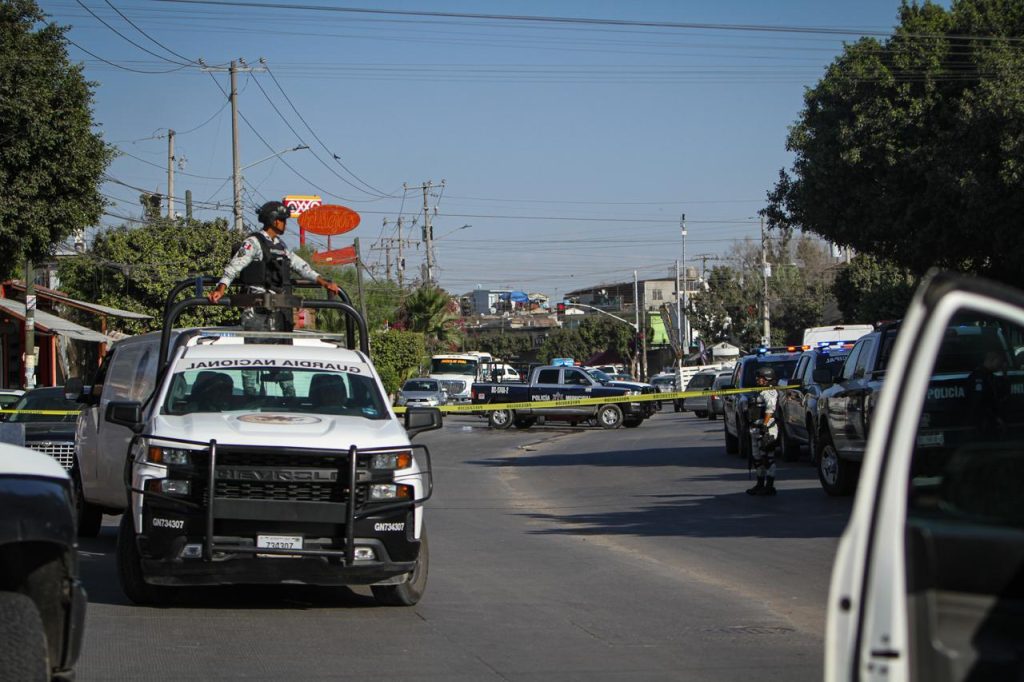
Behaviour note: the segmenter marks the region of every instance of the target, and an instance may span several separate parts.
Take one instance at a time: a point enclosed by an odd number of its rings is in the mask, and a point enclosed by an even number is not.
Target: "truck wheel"
[[[421,599],[426,587],[429,565],[429,550],[425,525],[421,531],[420,549],[414,570],[410,574],[407,582],[397,585],[387,585],[371,586],[372,595],[380,605],[389,606],[413,606]]]
[[[80,472],[77,464],[74,464],[71,474],[73,485],[73,495],[75,507],[77,533],[79,537],[98,537],[102,521],[102,512],[100,508],[90,504],[85,500],[83,487]]]
[[[809,417],[806,425],[808,437],[808,448],[810,455],[811,464],[816,467],[818,462],[817,448],[817,430],[811,419]]]
[[[707,413],[707,418],[709,421],[713,421],[717,419],[717,415],[716,414],[713,410],[709,410]]]
[[[536,421],[536,417],[518,417],[514,419],[514,426],[519,429],[529,429],[534,425]]]
[[[130,601],[142,605],[159,605],[169,603],[174,595],[172,588],[151,585],[145,582],[141,567],[141,560],[135,536],[135,531],[130,509],[123,513],[119,527],[116,549],[116,561],[119,579],[123,591]]]
[[[727,454],[737,454],[739,447],[738,438],[728,432],[726,421],[723,416],[723,427],[725,442],[725,449]]]
[[[513,416],[511,410],[496,410],[489,413],[488,418],[488,423],[491,428],[496,429],[507,429],[513,424]]]
[[[629,419],[624,419],[623,426],[627,428],[635,428],[641,425],[644,420],[641,418],[633,418]]]
[[[799,458],[800,452],[800,448],[799,443],[795,442],[788,434],[787,430],[784,424],[780,422],[779,427],[779,435],[781,450],[781,458],[785,461],[794,461]]]
[[[707,411],[695,411],[694,413],[696,417],[702,419],[706,417],[707,417]]]
[[[737,424],[739,447],[739,453],[742,458],[749,460],[752,456],[752,444],[750,430],[749,426],[744,422],[738,422]]]
[[[838,453],[828,432],[823,432],[818,439],[818,462],[817,469],[821,486],[829,496],[846,496],[852,493],[856,485],[859,468],[857,463],[842,459]]]
[[[621,410],[616,404],[608,404],[601,407],[596,416],[598,422],[603,429],[617,429],[622,425],[623,419],[623,415]]]
[[[50,680],[49,652],[43,624],[39,611],[32,599],[24,594],[13,592],[0,592],[0,680]]]
[[[682,405],[682,401],[680,400],[674,400],[673,403],[674,412],[678,413],[683,411]]]

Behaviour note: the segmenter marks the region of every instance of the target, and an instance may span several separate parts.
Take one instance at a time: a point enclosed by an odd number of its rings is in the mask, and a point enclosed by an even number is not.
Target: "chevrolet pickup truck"
[[[581,368],[569,366],[540,366],[533,370],[527,383],[518,384],[502,383],[474,383],[472,389],[472,402],[476,405],[523,403],[590,398],[605,398],[637,395],[641,392],[625,386],[616,386],[609,382],[602,382]],[[537,408],[496,409],[488,413],[488,424],[495,429],[506,429],[514,424],[519,428],[530,428],[541,416],[546,420],[567,421],[574,424],[594,419],[603,429],[614,429],[624,426],[631,428],[641,424],[646,414],[640,402],[631,403],[625,401],[593,405],[572,405]]]

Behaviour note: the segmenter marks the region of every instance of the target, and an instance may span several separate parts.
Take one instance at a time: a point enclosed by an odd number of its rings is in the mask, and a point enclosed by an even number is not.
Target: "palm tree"
[[[457,346],[463,335],[458,325],[458,305],[445,290],[431,284],[425,284],[412,292],[403,302],[400,314],[408,331],[424,332],[428,353],[442,348],[448,350]]]

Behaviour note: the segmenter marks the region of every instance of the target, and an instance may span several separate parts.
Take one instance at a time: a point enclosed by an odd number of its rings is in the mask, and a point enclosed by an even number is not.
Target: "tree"
[[[73,297],[153,316],[150,322],[120,321],[125,332],[138,333],[160,328],[165,300],[172,286],[180,280],[199,275],[219,275],[240,241],[239,236],[229,230],[225,220],[180,222],[161,218],[149,224],[132,228],[126,225],[109,229],[97,234],[88,253],[61,261],[59,275],[63,289]],[[180,318],[180,325],[207,324],[237,318],[237,312],[207,310],[187,313]],[[182,298],[193,294],[189,291],[182,294]]]
[[[426,358],[426,351],[423,333],[406,332],[391,329],[371,332],[371,347],[374,363],[388,393],[395,393],[404,381],[416,374]]]
[[[406,330],[424,333],[428,352],[433,353],[438,350],[450,350],[456,347],[462,335],[458,322],[459,305],[446,291],[432,284],[425,284],[409,294],[403,302],[399,311],[400,321]]]
[[[473,348],[491,353],[493,357],[508,361],[532,350],[532,343],[528,336],[521,334],[488,332],[490,333],[481,334],[471,339],[467,339],[467,343]]]
[[[783,171],[769,194],[768,221],[773,227],[799,228],[921,274],[931,266],[941,266],[1017,283],[1024,254],[1024,232],[1018,227],[1024,210],[1024,53],[1018,46],[1024,34],[1024,14],[1018,4],[973,0],[959,0],[948,10],[930,2],[902,5],[894,35],[883,41],[866,38],[846,47],[818,84],[805,93],[805,106],[787,139],[787,148],[796,154],[791,172]]]
[[[33,0],[6,0],[0,4],[0,264],[0,270],[17,271],[24,258],[39,261],[51,253],[55,244],[99,221],[104,202],[98,190],[101,177],[113,154],[93,129],[92,110],[93,85],[84,79],[81,66],[69,63],[64,35],[67,28],[44,22],[45,17]]]
[[[846,320],[873,323],[902,317],[917,286],[918,280],[910,271],[891,262],[863,254],[859,254],[837,274],[834,289],[835,297]]]

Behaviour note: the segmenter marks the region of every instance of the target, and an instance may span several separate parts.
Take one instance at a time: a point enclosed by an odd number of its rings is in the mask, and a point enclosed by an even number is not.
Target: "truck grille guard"
[[[216,519],[218,444],[216,440],[198,441],[138,433],[131,441],[124,471],[125,484],[128,491],[204,512],[205,520],[202,546],[202,560],[212,561],[214,552],[340,558],[345,566],[352,566],[355,560],[354,523],[357,519],[398,509],[409,508],[429,500],[433,491],[432,465],[429,449],[423,445],[359,449],[354,443],[347,450],[280,448],[261,446],[245,447],[244,451],[301,458],[336,458],[339,466],[332,468],[320,467],[336,474],[335,484],[343,491],[347,484],[348,494],[344,502],[320,502],[320,504],[346,504],[344,549],[284,549],[260,548],[244,545],[214,544],[214,523]],[[162,443],[198,446],[194,451],[198,459],[206,459],[205,463],[182,465],[165,464],[168,472],[188,475],[190,480],[205,483],[199,492],[200,502],[169,494],[137,488],[132,485],[132,470],[135,460],[131,455],[137,443],[144,438]],[[368,464],[373,455],[409,451],[420,465],[418,475],[425,484],[425,493],[416,499],[390,503],[370,503],[357,494],[357,485],[368,486],[372,483],[399,483],[408,476],[392,471],[387,477],[375,478],[368,468],[360,470],[359,465],[361,460]],[[244,450],[236,446],[229,446],[230,451]]]

